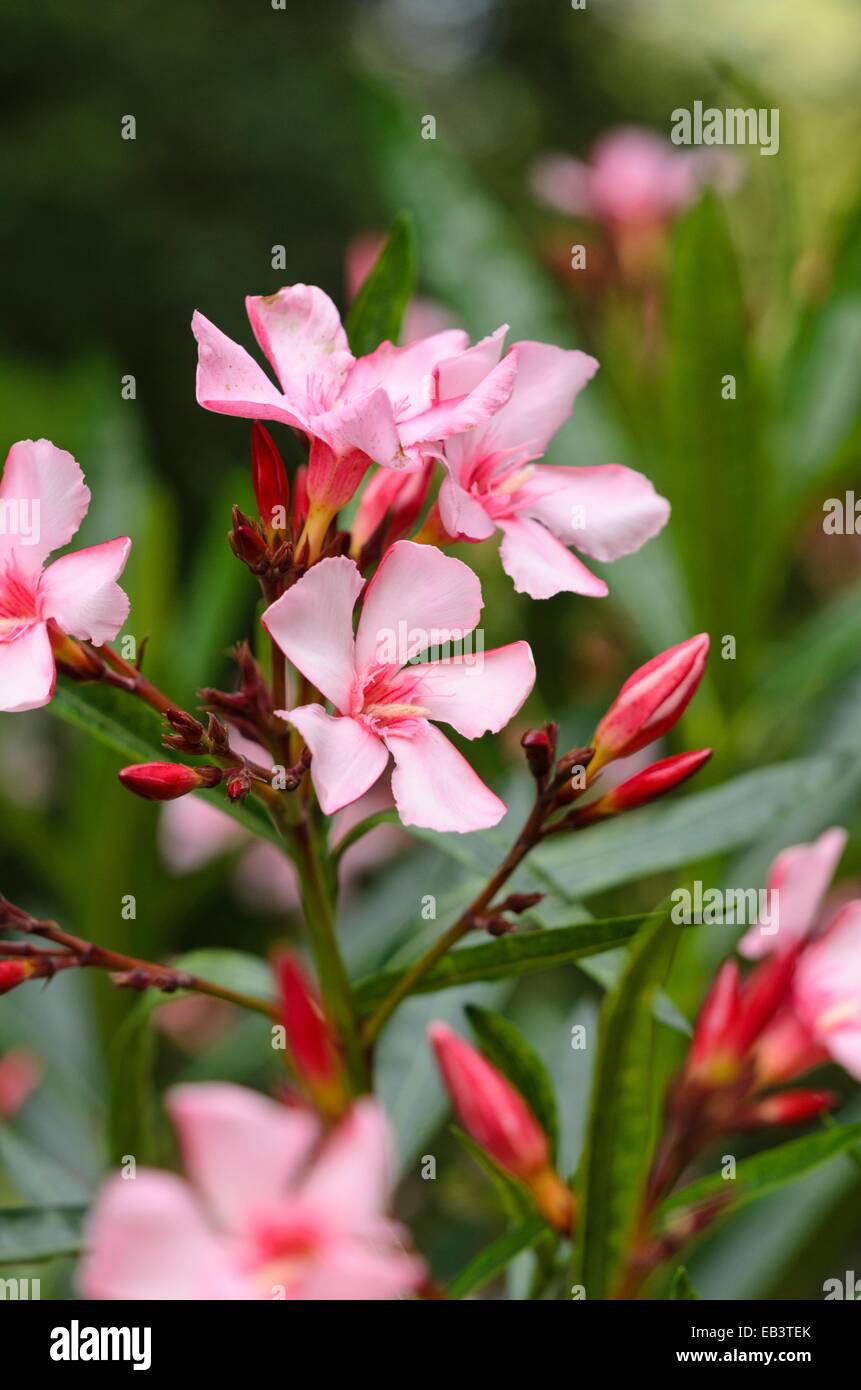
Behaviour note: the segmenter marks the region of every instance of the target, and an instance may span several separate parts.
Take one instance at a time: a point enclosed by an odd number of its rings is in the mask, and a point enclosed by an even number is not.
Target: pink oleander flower
[[[45,560],[55,550],[67,544],[78,530],[90,504],[90,492],[74,457],[45,440],[14,443],[8,454],[0,486],[0,710],[15,712],[41,707],[50,701],[57,678],[49,626],[61,643],[64,634],[100,645],[116,636],[129,611],[129,600],[116,582],[125,565],[132,542],[125,536],[64,555],[46,567]]]
[[[276,420],[300,430],[342,460],[355,488],[361,475],[352,455],[396,469],[420,468],[424,449],[430,444],[486,421],[509,398],[517,367],[516,357],[488,361],[486,371],[473,379],[470,389],[456,394],[443,388],[447,368],[464,355],[470,341],[463,330],[446,330],[400,348],[384,341],[374,352],[357,360],[352,354],[337,309],[327,294],[315,287],[297,283],[270,296],[247,296],[246,306],[252,329],[281,386],[278,390],[251,357],[197,311],[192,323],[199,350],[196,399],[205,409],[246,418]],[[341,480],[329,477],[328,484],[333,494],[340,492]],[[323,470],[323,455],[316,460],[319,472]],[[482,350],[481,344],[470,350],[473,355]]]
[[[798,1018],[815,1045],[824,1050],[856,1079],[861,1080],[861,900],[846,905],[821,935],[809,943],[801,954],[794,981],[794,1007]]]
[[[813,843],[789,847],[779,854],[772,865],[767,882],[767,890],[776,896],[775,930],[765,931],[761,925],[752,925],[738,944],[739,953],[750,959],[756,959],[774,951],[787,952],[807,938],[815,926],[821,905],[847,840],[847,832],[837,826],[826,831]]]
[[[77,1276],[82,1293],[91,1298],[121,1300],[381,1300],[409,1296],[421,1284],[425,1269],[420,1259],[403,1249],[403,1232],[386,1214],[389,1139],[385,1117],[374,1099],[359,1100],[327,1138],[312,1112],[285,1107],[257,1093],[235,1085],[213,1082],[174,1088],[168,1095],[168,1108],[178,1135],[187,1180],[166,1172],[141,1168],[132,1182],[117,1174],[107,1181],[90,1214],[85,1255]]]
[[[522,640],[496,650],[412,664],[427,649],[466,638],[476,628],[482,605],[480,581],[466,565],[432,547],[401,540],[390,548],[367,587],[354,561],[342,556],[321,560],[266,610],[261,621],[292,663],[336,709],[332,716],[317,702],[282,712],[284,717],[299,730],[312,754],[311,775],[323,812],[330,815],[363,794],[378,780],[393,755],[392,793],[402,822],[442,831],[464,832],[496,825],[507,809],[430,720],[443,720],[469,740],[501,729],[518,711],[534,685],[535,669],[530,646]],[[352,623],[353,608],[365,590],[355,638]]]
[[[487,423],[447,439],[442,453],[447,472],[438,499],[440,521],[449,535],[473,541],[488,539],[497,529],[502,532],[501,563],[519,591],[539,600],[566,591],[597,597],[606,595],[608,586],[566,547],[570,546],[598,561],[611,561],[637,550],[662,529],[669,517],[669,504],[643,475],[623,466],[564,467],[536,464],[554,435],[571,413],[577,396],[599,367],[595,359],[581,352],[564,350],[537,342],[519,342],[507,354],[517,358],[517,376],[510,398]],[[438,369],[443,390],[454,394],[470,389],[474,375],[487,370],[489,349],[500,350],[502,329],[486,342],[485,357],[467,354]]]
[[[618,225],[658,225],[671,219],[695,200],[711,161],[704,161],[702,153],[679,150],[667,139],[638,127],[620,127],[599,137],[585,163],[564,154],[542,156],[532,168],[532,187],[539,198],[557,211]]]

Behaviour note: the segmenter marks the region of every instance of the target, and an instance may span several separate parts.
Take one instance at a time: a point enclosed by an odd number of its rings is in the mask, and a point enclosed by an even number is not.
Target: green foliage
[[[367,278],[358,293],[347,318],[346,328],[351,350],[356,357],[371,353],[384,341],[397,343],[404,311],[413,293],[416,274],[415,236],[411,216],[401,212],[394,220],[385,245]]]

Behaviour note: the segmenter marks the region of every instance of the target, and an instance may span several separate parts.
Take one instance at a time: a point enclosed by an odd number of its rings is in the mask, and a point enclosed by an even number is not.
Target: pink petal
[[[285,396],[303,415],[310,416],[330,408],[338,395],[354,359],[336,307],[328,295],[316,286],[298,284],[282,289],[270,296],[248,296],[245,301],[249,319],[258,343],[276,372]]]
[[[443,361],[434,369],[435,400],[442,401],[467,395],[479,385],[499,361],[508,327],[505,323],[493,333],[470,347]]]
[[[443,734],[427,722],[420,732],[409,737],[387,734],[386,742],[395,760],[396,766],[392,776],[392,789],[400,818],[405,825],[414,825],[443,832],[468,832],[496,825],[506,813],[507,807],[481,780],[468,763]]]
[[[314,686],[341,711],[348,712],[355,678],[355,666],[352,612],[364,584],[356,563],[344,556],[326,558],[314,566],[263,613],[262,620],[264,626],[288,658]]]
[[[283,717],[299,730],[312,754],[311,777],[323,813],[330,816],[365,793],[380,777],[388,760],[386,748],[379,738],[354,719],[347,717],[332,717],[319,705],[310,705],[283,712]]]
[[[386,1208],[391,1162],[391,1142],[385,1115],[377,1100],[366,1098],[353,1105],[327,1140],[302,1186],[301,1196],[325,1211],[329,1220],[344,1232],[358,1232],[376,1225]]]
[[[353,367],[346,386],[346,396],[351,397],[368,392],[380,387],[384,388],[400,419],[428,409],[433,403],[433,373],[438,363],[463,350],[469,342],[464,330],[450,329],[399,348],[385,341],[372,353],[358,360]]]
[[[644,475],[619,464],[580,468],[537,466],[523,490],[529,500],[524,510],[542,523],[566,544],[599,561],[611,561],[638,550],[661,530],[668,520],[670,507]]]
[[[119,1300],[188,1300],[239,1299],[252,1296],[230,1264],[225,1246],[212,1234],[188,1185],[176,1176],[151,1170],[138,1170],[133,1180],[115,1175],[105,1184],[89,1216],[87,1235],[87,1252],[78,1271],[78,1283],[83,1294],[94,1299]]]
[[[494,533],[496,526],[479,500],[465,489],[451,470],[443,480],[438,495],[438,503],[441,520],[449,535],[453,537],[461,536],[476,541],[487,539]]]
[[[505,572],[513,579],[516,591],[537,599],[549,598],[563,590],[593,597],[604,597],[607,592],[606,583],[592,574],[582,562],[570,552],[539,522],[528,517],[499,523],[504,536],[500,549],[500,557]]]
[[[442,440],[485,423],[507,402],[511,395],[517,373],[517,355],[511,351],[470,393],[458,399],[442,401],[419,415],[399,423],[400,439],[405,447],[422,442]]]
[[[335,1242],[308,1266],[300,1281],[288,1294],[291,1299],[302,1301],[376,1301],[403,1298],[417,1291],[427,1274],[421,1259],[398,1248],[395,1243],[396,1232],[387,1240],[383,1229],[373,1243],[350,1239]]]
[[[529,643],[519,641],[502,648],[470,654],[467,659],[430,662],[415,668],[420,677],[414,700],[427,710],[430,719],[445,721],[467,738],[474,739],[487,732],[499,732],[523,705],[535,682],[535,666]]]
[[[37,621],[11,641],[0,642],[0,710],[8,712],[20,712],[44,706],[49,702],[53,694],[56,676],[55,666],[46,624]]]
[[[771,868],[767,888],[777,893],[777,933],[765,934],[757,924],[751,927],[738,944],[739,953],[750,959],[757,959],[775,950],[785,951],[807,936],[814,926],[823,899],[833,876],[847,840],[847,831],[836,826],[826,831],[813,843],[789,847],[778,855]]]
[[[519,449],[533,458],[543,455],[550,440],[571,414],[577,396],[598,370],[599,365],[596,359],[578,350],[566,350],[536,341],[522,341],[514,344],[510,352],[517,358],[517,374],[510,400],[493,419],[488,431],[494,449]]]
[[[794,980],[795,1004],[801,1019],[819,1043],[852,1075],[861,1081],[861,901],[855,900],[845,905],[823,935],[811,943],[801,954]]]
[[[329,411],[314,417],[311,423],[311,430],[327,443],[338,456],[354,450],[359,451],[378,464],[400,470],[412,471],[420,465],[404,456],[391,402],[385,390],[378,388],[359,398],[348,400]]]
[[[378,661],[378,649],[396,639],[400,665],[431,645],[445,640],[444,633],[465,634],[472,631],[478,622],[482,606],[480,582],[469,567],[433,547],[402,540],[390,547],[366,589],[356,636],[356,664],[364,672]]]
[[[77,638],[89,640],[98,646],[114,638],[128,615],[129,599],[115,581],[123,572],[131,547],[130,538],[120,538],[64,555],[48,567],[42,577],[39,591],[44,616],[55,620],[63,631]]]
[[[287,1108],[246,1087],[220,1082],[176,1086],[168,1093],[167,1108],[179,1139],[184,1167],[193,1185],[202,1193],[219,1223],[235,1233],[242,1230],[257,1207],[285,1199],[319,1136],[319,1123],[310,1112]]]
[[[196,399],[201,406],[215,412],[252,419],[273,419],[305,430],[307,426],[304,415],[280,393],[246,351],[224,334],[201,314],[195,311],[191,327],[198,344],[198,363],[196,383]]]
[[[27,576],[38,572],[47,556],[54,550],[66,544],[77,531],[88,509],[91,495],[79,466],[71,454],[42,439],[20,441],[9,449],[0,486],[0,500],[4,505],[4,527],[0,539],[0,572],[5,560],[14,552],[19,569]]]

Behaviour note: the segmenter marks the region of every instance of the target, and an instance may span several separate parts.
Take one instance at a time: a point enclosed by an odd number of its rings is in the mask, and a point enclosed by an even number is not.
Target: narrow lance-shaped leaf
[[[651,1132],[650,1085],[654,995],[667,970],[680,928],[663,916],[635,942],[625,971],[617,987],[606,997],[602,1011],[587,1138],[577,1186],[581,1213],[577,1236],[576,1262],[588,1299],[601,1299],[611,1296],[621,1272],[624,1257],[634,1236],[649,1163]]]
[[[446,1291],[448,1299],[462,1299],[483,1287],[501,1274],[516,1256],[533,1245],[546,1231],[546,1226],[541,1216],[535,1215],[505,1233],[482,1251],[475,1258],[451,1283]]]
[[[351,350],[357,357],[371,353],[384,341],[397,342],[405,308],[414,291],[416,268],[415,241],[412,220],[407,213],[400,213],[393,222],[388,239],[373,268],[356,296],[347,319],[346,328]]]

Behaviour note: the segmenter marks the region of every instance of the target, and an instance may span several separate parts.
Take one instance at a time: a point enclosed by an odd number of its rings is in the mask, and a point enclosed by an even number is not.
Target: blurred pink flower
[[[90,1298],[121,1300],[380,1300],[408,1296],[421,1284],[425,1269],[420,1259],[403,1249],[403,1231],[387,1217],[389,1135],[383,1112],[373,1099],[359,1100],[325,1139],[319,1121],[309,1111],[287,1108],[255,1092],[230,1084],[214,1082],[177,1087],[168,1094],[168,1108],[179,1138],[187,1180],[153,1169],[139,1169],[133,1181],[114,1174],[104,1186],[89,1217],[86,1254],[78,1271],[79,1287]]]
[[[116,583],[126,563],[131,543],[126,536],[64,555],[46,567],[45,561],[51,552],[67,544],[78,529],[89,507],[90,495],[81,470],[72,455],[46,440],[17,442],[9,451],[0,485],[0,711],[24,711],[48,704],[53,694],[56,672],[48,623],[66,634],[100,645],[114,637],[127,616],[130,601]]]
[[[597,360],[579,351],[568,351],[537,342],[516,342],[507,356],[517,358],[517,374],[511,397],[488,423],[448,439],[442,449],[447,474],[440,488],[438,503],[441,522],[449,535],[478,542],[502,531],[501,562],[518,590],[540,600],[564,591],[600,597],[606,595],[608,586],[566,547],[570,546],[595,559],[607,562],[636,551],[664,527],[671,508],[642,474],[615,463],[593,467],[563,467],[535,464],[572,411],[576,397],[598,369]],[[456,392],[469,390],[473,373],[488,369],[477,355],[481,343],[443,372],[443,389]],[[489,360],[501,350],[502,328],[485,343]]]
[[[530,645],[522,641],[469,657],[410,664],[421,652],[473,633],[482,607],[480,582],[468,566],[432,547],[399,540],[388,550],[367,588],[355,562],[341,556],[320,561],[266,610],[261,621],[288,658],[337,710],[332,717],[321,704],[309,704],[282,713],[300,731],[312,754],[311,775],[324,814],[331,814],[360,796],[379,780],[392,754],[395,764],[391,789],[402,822],[432,829],[465,832],[497,824],[507,809],[430,720],[444,720],[469,740],[500,729],[515,715],[534,685],[535,671]],[[364,596],[357,631],[353,636],[352,612],[364,588]]]
[[[535,162],[531,175],[532,189],[543,202],[563,213],[586,217],[618,227],[662,225],[692,203],[705,182],[716,182],[725,189],[731,186],[735,162],[723,153],[680,150],[667,139],[641,127],[619,127],[600,136],[585,163],[564,154],[546,154]]]
[[[812,941],[801,954],[794,981],[794,1002],[797,1015],[813,1040],[857,1079],[861,1081],[861,900],[845,905],[821,936]]]
[[[777,894],[776,932],[764,932],[759,924],[751,926],[738,945],[739,953],[750,959],[757,959],[773,951],[784,953],[800,944],[813,931],[824,898],[847,840],[847,831],[836,827],[826,831],[813,843],[789,847],[779,854],[772,865],[767,881],[767,890]]]
[[[8,1119],[18,1112],[38,1085],[42,1075],[42,1064],[36,1056],[24,1048],[13,1048],[0,1058],[0,1119]]]
[[[399,348],[385,341],[370,355],[354,359],[336,307],[323,290],[298,283],[267,297],[247,296],[246,307],[256,339],[277,375],[281,389],[277,389],[249,355],[197,311],[192,324],[199,350],[196,399],[207,410],[259,420],[276,420],[300,430],[329,449],[338,460],[356,454],[396,470],[421,467],[423,446],[487,420],[510,395],[517,363],[509,358],[494,365],[471,390],[456,397],[439,391],[436,369],[463,355],[469,344],[468,334],[455,328]]]

